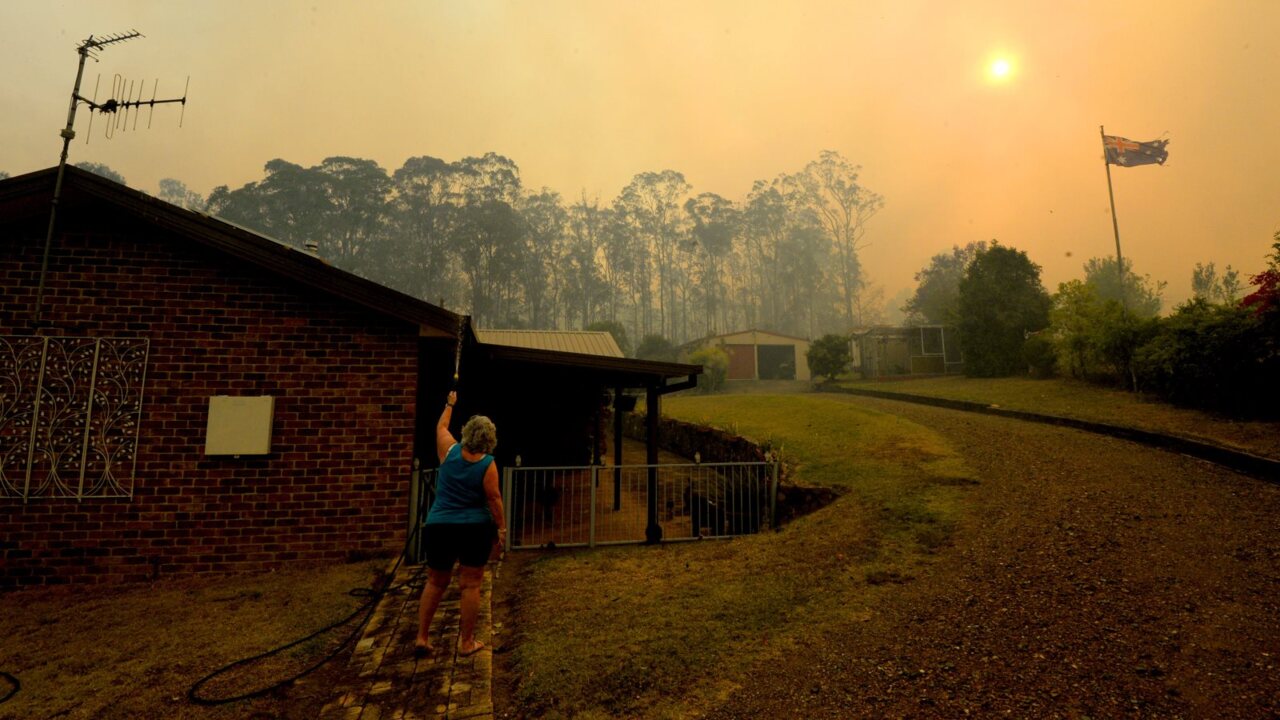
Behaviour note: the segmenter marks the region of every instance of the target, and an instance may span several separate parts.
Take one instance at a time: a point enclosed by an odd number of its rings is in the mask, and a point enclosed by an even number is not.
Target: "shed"
[[[879,326],[859,330],[852,333],[855,371],[865,379],[908,376],[937,375],[963,372],[963,357],[959,334],[955,327],[939,325],[920,325],[903,327]]]
[[[0,444],[0,504],[5,530],[0,540],[0,588],[71,582],[135,581],[176,574],[262,570],[297,561],[327,561],[398,550],[405,542],[413,461],[434,465],[434,424],[453,376],[456,347],[464,344],[460,415],[478,411],[508,420],[499,433],[513,451],[519,446],[523,419],[557,397],[552,385],[597,397],[607,387],[643,387],[652,402],[699,368],[611,358],[603,364],[586,356],[550,351],[539,353],[477,342],[462,316],[331,266],[306,252],[212,217],[189,211],[68,166],[46,266],[46,239],[56,168],[0,181]]]
[[[752,329],[709,337],[690,343],[686,347],[692,350],[710,345],[720,346],[729,357],[727,380],[755,379],[809,380],[811,376],[808,365],[807,356],[810,343],[807,339],[761,330]]]

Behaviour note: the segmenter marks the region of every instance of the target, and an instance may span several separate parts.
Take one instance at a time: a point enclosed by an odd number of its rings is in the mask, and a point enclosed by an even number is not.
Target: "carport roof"
[[[629,388],[644,387],[665,387],[672,378],[686,378],[689,383],[704,369],[699,365],[643,360],[493,344],[480,342],[475,345],[475,351],[485,359],[491,361],[557,367],[575,371],[580,379],[592,379],[608,386]]]
[[[625,357],[611,333],[601,331],[523,330],[483,329],[477,327],[475,331],[478,341],[488,344],[546,350],[620,358]]]

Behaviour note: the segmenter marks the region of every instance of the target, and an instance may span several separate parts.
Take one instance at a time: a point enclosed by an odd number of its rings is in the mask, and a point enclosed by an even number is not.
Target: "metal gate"
[[[85,338],[21,336],[0,336],[0,498],[107,498],[132,497],[149,341],[141,338]]]
[[[743,462],[617,466],[505,468],[503,493],[509,528],[507,550],[521,549],[644,543],[660,537],[664,541],[730,537],[754,533],[775,526],[777,463]]]
[[[425,548],[421,536],[422,532],[421,527],[430,509],[435,497],[435,488],[436,468],[421,469],[420,460],[415,458],[413,472],[410,485],[408,539],[405,558],[412,563],[421,563],[425,561]]]

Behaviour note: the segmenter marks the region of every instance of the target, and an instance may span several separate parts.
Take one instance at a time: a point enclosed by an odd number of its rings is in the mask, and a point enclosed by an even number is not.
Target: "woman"
[[[496,445],[496,427],[486,416],[474,416],[463,426],[461,443],[457,442],[448,429],[457,395],[451,391],[436,427],[437,452],[440,462],[436,477],[436,496],[423,527],[429,577],[420,599],[418,632],[415,641],[415,657],[426,657],[433,649],[429,639],[429,629],[441,598],[450,583],[455,562],[459,563],[459,574],[461,622],[457,651],[463,657],[473,655],[485,646],[474,637],[484,565],[505,543],[507,530],[496,465],[491,453]]]

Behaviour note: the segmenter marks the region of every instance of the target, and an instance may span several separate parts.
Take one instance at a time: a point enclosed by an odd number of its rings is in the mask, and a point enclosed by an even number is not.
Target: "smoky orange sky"
[[[86,68],[82,93],[106,98],[114,75],[159,82],[159,96],[179,95],[189,74],[191,95],[181,130],[176,106],[157,109],[151,127],[105,139],[98,118],[87,146],[88,111],[80,109],[70,160],[107,163],[133,186],[154,193],[161,178],[176,177],[197,192],[259,180],[265,163],[274,157],[309,166],[336,154],[374,159],[390,173],[411,156],[432,155],[451,161],[493,150],[517,162],[526,188],[550,187],[571,201],[584,192],[609,203],[636,173],[674,168],[695,188],[742,201],[754,181],[797,171],[827,148],[862,166],[862,182],[886,200],[869,227],[862,259],[869,279],[891,297],[914,286],[913,274],[950,245],[992,239],[1026,251],[1042,268],[1046,288],[1081,275],[1085,260],[1115,254],[1099,129],[1136,140],[1170,139],[1167,165],[1112,169],[1123,252],[1139,272],[1167,282],[1165,309],[1189,297],[1191,269],[1200,261],[1257,273],[1280,222],[1280,1],[1206,2],[626,2],[541,0],[524,2],[47,1],[7,0],[0,4],[5,80],[0,85],[0,169],[14,175],[56,165],[76,66],[75,46],[87,36],[137,29],[147,36],[104,49]],[[1009,76],[993,79],[988,68],[999,56],[1011,63]]]

